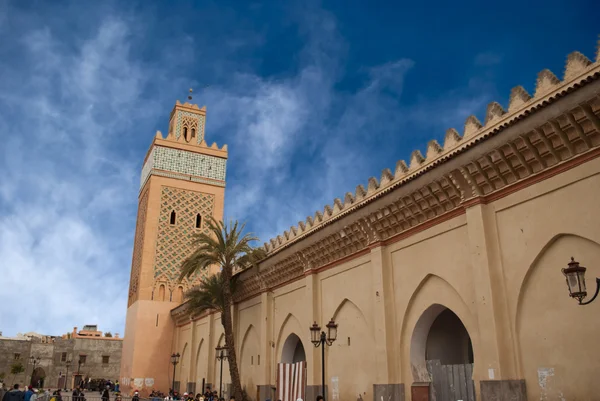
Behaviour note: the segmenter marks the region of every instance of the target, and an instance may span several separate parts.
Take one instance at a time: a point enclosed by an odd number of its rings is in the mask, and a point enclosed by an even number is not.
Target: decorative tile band
[[[154,170],[161,170],[178,174],[172,178],[184,178],[179,175],[190,176],[190,180],[198,182],[203,182],[216,185],[212,180],[221,181],[225,181],[226,171],[226,160],[221,158],[177,149],[155,146],[151,151],[142,169],[140,188],[144,185],[150,175],[159,173]],[[201,180],[205,178],[209,180]]]

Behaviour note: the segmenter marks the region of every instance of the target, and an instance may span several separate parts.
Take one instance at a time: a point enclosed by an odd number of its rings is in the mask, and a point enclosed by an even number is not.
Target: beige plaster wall
[[[158,302],[139,300],[128,308],[126,319],[126,335],[123,341],[123,351],[121,359],[120,381],[124,392],[129,392],[135,388],[149,392],[152,388],[167,389],[171,386],[169,373],[170,359],[170,347],[174,334],[174,328],[170,312],[178,304],[169,302]],[[143,379],[144,385],[140,386],[134,383],[135,379]]]
[[[332,316],[339,325],[338,339],[326,352],[326,378],[331,400],[373,399],[373,384],[404,383],[408,400],[412,383],[429,380],[425,367],[425,348],[430,326],[441,311],[448,307],[460,318],[472,341],[474,357],[474,378],[479,398],[479,381],[525,379],[530,399],[583,399],[600,392],[597,376],[600,364],[592,354],[600,327],[598,316],[600,302],[582,308],[570,299],[560,270],[572,256],[589,268],[589,283],[592,288],[594,276],[600,276],[600,217],[597,200],[600,196],[600,159],[596,159],[486,204],[474,204],[456,217],[397,241],[375,246],[366,254],[311,274],[237,305],[235,309],[236,338],[242,382],[251,398],[256,399],[256,385],[275,384],[277,363],[281,361],[283,343],[293,333],[302,341],[308,361],[308,385],[320,385],[321,350],[314,348],[310,341],[309,327],[315,320],[323,327]],[[196,335],[196,343],[203,341],[207,351],[197,350],[190,366],[207,366],[206,375],[218,386],[218,364],[211,350],[223,341],[219,316],[215,315],[177,327],[179,353],[190,336],[192,323],[208,333],[213,318],[212,336]],[[229,384],[229,372],[224,364],[224,382]],[[197,373],[191,380],[202,380]]]

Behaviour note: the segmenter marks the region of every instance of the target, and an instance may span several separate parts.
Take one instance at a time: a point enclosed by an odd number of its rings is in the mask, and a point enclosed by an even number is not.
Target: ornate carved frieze
[[[561,116],[517,137],[469,161],[449,174],[435,179],[411,191],[406,191],[404,187],[397,188],[386,197],[385,205],[366,215],[352,220],[352,215],[348,216],[349,221],[343,228],[311,242],[310,236],[299,243],[301,249],[278,255],[279,260],[271,264],[270,257],[262,263],[258,272],[243,281],[239,299],[246,299],[266,290],[282,285],[367,248],[373,244],[383,242],[412,228],[464,206],[466,201],[491,194],[590,150],[600,147],[600,98],[595,98],[588,103],[583,104],[572,110],[567,110]]]
[[[444,216],[452,216],[469,206],[471,202],[492,200],[506,189],[519,188],[519,183],[537,176],[572,159],[597,150],[600,146],[600,89],[600,52],[594,64],[580,53],[572,53],[567,60],[563,82],[546,69],[538,75],[534,97],[519,86],[511,91],[507,110],[494,101],[488,105],[483,125],[474,115],[467,118],[462,136],[454,129],[447,130],[443,147],[433,141],[429,142],[425,157],[418,150],[412,153],[409,165],[403,160],[398,161],[393,174],[388,168],[383,171],[380,179],[371,176],[366,189],[360,184],[354,194],[347,193],[344,199],[335,199],[332,206],[327,206],[265,244],[268,256],[253,273],[244,277],[238,300],[246,299],[287,283],[364,251],[374,244],[385,243]],[[584,90],[575,98],[580,100],[557,103],[558,100],[577,90]],[[547,117],[529,117],[550,107]],[[596,85],[586,92],[586,85]]]

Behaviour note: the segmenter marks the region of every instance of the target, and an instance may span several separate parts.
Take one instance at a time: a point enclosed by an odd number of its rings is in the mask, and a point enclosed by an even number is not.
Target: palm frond
[[[194,313],[201,313],[205,311],[214,310],[222,312],[225,306],[225,302],[222,289],[224,284],[224,280],[221,273],[217,273],[203,278],[199,286],[193,288],[185,293],[185,299],[188,301],[189,307]],[[230,289],[232,294],[239,290],[239,286],[237,277],[233,277],[229,282]]]

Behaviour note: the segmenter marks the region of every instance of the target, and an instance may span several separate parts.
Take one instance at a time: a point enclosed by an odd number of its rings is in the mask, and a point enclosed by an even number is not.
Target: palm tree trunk
[[[233,394],[236,400],[237,401],[246,401],[242,390],[235,348],[231,308],[233,301],[229,282],[231,278],[231,272],[226,272],[225,267],[222,272],[224,280],[223,281],[223,289],[224,309],[221,318],[225,334],[225,346],[227,346],[229,367],[233,390]]]

